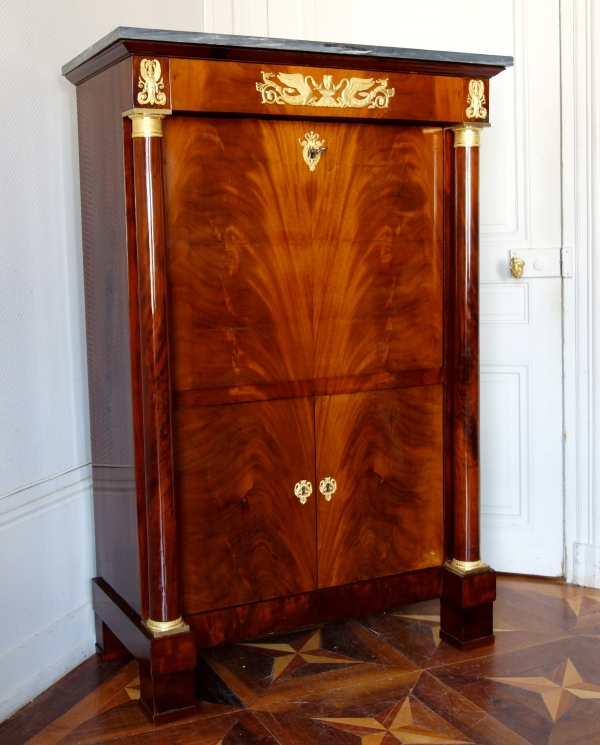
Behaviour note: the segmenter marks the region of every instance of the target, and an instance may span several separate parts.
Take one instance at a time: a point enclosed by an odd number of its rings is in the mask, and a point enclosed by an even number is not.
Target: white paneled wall
[[[258,36],[269,36],[268,0],[212,0],[205,4],[205,30],[231,34]]]
[[[106,0],[89,3],[79,0],[1,0],[0,5],[0,63],[3,114],[0,135],[0,604],[0,719],[25,703],[94,651],[90,579],[93,574],[93,544],[84,313],[82,272],[75,88],[59,74],[62,65],[119,25],[199,31],[203,28],[202,0],[182,0],[171,4],[155,0]]]
[[[477,5],[477,34],[473,34],[474,0],[428,0],[426,5],[404,0],[205,0],[206,30],[218,33],[260,34],[271,37],[294,38],[339,42],[415,48],[440,49],[489,54],[506,54],[506,39],[512,32],[511,0],[491,0]]]
[[[561,0],[561,13],[563,148],[563,174],[564,243],[574,251],[575,269],[573,282],[565,283],[564,315],[565,401],[565,480],[567,579],[587,586],[600,587],[600,3],[596,0]]]

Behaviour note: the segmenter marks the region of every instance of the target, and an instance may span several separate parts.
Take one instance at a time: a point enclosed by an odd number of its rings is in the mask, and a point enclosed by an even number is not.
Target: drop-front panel
[[[329,122],[239,120],[174,116],[165,123],[165,171],[168,272],[171,302],[172,381],[175,391],[367,374],[442,367],[442,237],[443,153],[441,129]],[[326,149],[312,173],[304,160],[300,143],[314,126]]]
[[[195,649],[441,597],[441,637],[464,650],[493,641],[492,610],[496,578],[479,553],[478,378],[478,175],[480,131],[489,121],[490,78],[512,63],[510,58],[118,28],[62,70],[78,87],[84,265],[98,578],[93,581],[98,650],[106,659],[131,652],[140,660],[140,700],[154,724],[195,714]]]

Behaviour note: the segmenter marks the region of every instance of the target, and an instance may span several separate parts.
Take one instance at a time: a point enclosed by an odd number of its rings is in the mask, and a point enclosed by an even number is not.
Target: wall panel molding
[[[269,36],[269,5],[268,0],[204,0],[204,28],[207,32],[265,37]]]
[[[317,34],[317,15],[316,0],[287,0],[283,3],[271,0],[268,7],[269,35],[273,37],[309,40],[316,40]],[[335,42],[334,33],[330,40]]]
[[[566,575],[568,581],[600,588],[600,433],[600,137],[600,5],[594,0],[564,0],[561,4],[561,30],[563,150],[563,244],[574,247],[574,277],[563,281],[564,299],[563,325],[564,329],[565,426],[565,511]]]
[[[533,510],[533,490],[531,466],[532,450],[531,362],[506,364],[481,363],[481,519],[486,525],[508,526],[512,528],[531,529]]]
[[[506,219],[497,223],[485,221],[486,204],[482,205],[481,239],[483,248],[500,245],[510,248],[531,246],[529,187],[530,152],[529,143],[529,110],[528,81],[530,72],[528,62],[528,24],[526,0],[513,0],[513,34],[515,66],[491,81],[492,105],[492,119],[497,120],[500,116],[504,116],[504,125],[500,133],[498,128],[485,133],[482,142],[482,168],[484,176],[482,182],[486,181],[485,174],[488,169],[488,150],[496,147],[502,154],[501,160],[504,171],[504,196]],[[487,181],[494,184],[496,174],[488,173]],[[492,202],[498,201],[498,190],[494,189]],[[503,139],[499,140],[496,132],[502,135]],[[499,98],[493,98],[498,92]]]
[[[505,282],[480,282],[480,323],[484,325],[529,325],[530,319],[529,282],[509,285]]]
[[[204,27],[207,32],[229,34],[312,40],[316,39],[316,0],[287,0],[280,2],[270,0],[204,0]]]
[[[91,489],[91,464],[82,464],[66,471],[0,497],[0,532],[24,521],[41,516],[89,493]]]

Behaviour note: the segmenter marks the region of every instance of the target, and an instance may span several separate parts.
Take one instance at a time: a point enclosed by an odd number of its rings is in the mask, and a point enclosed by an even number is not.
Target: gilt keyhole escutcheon
[[[318,133],[312,131],[305,134],[305,140],[298,139],[299,144],[303,147],[303,159],[308,166],[311,172],[314,171],[320,159],[323,152],[327,150],[327,147],[324,147],[324,140],[320,142]]]
[[[294,493],[301,503],[301,504],[305,504],[308,498],[312,493],[313,488],[311,482],[306,480],[301,481],[297,482],[294,488]]]
[[[327,477],[321,481],[319,485],[319,490],[323,495],[327,501],[330,501],[337,488],[337,484],[335,479],[331,477]]]

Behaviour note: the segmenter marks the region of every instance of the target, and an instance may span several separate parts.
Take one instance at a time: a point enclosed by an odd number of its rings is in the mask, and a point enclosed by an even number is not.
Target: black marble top
[[[351,57],[416,60],[481,65],[490,65],[506,67],[513,65],[513,57],[416,49],[412,49],[366,45],[308,41],[190,32],[146,29],[129,27],[119,27],[91,46],[62,67],[62,75],[67,74],[88,60],[120,41],[129,40],[235,47],[328,54],[347,55]]]

